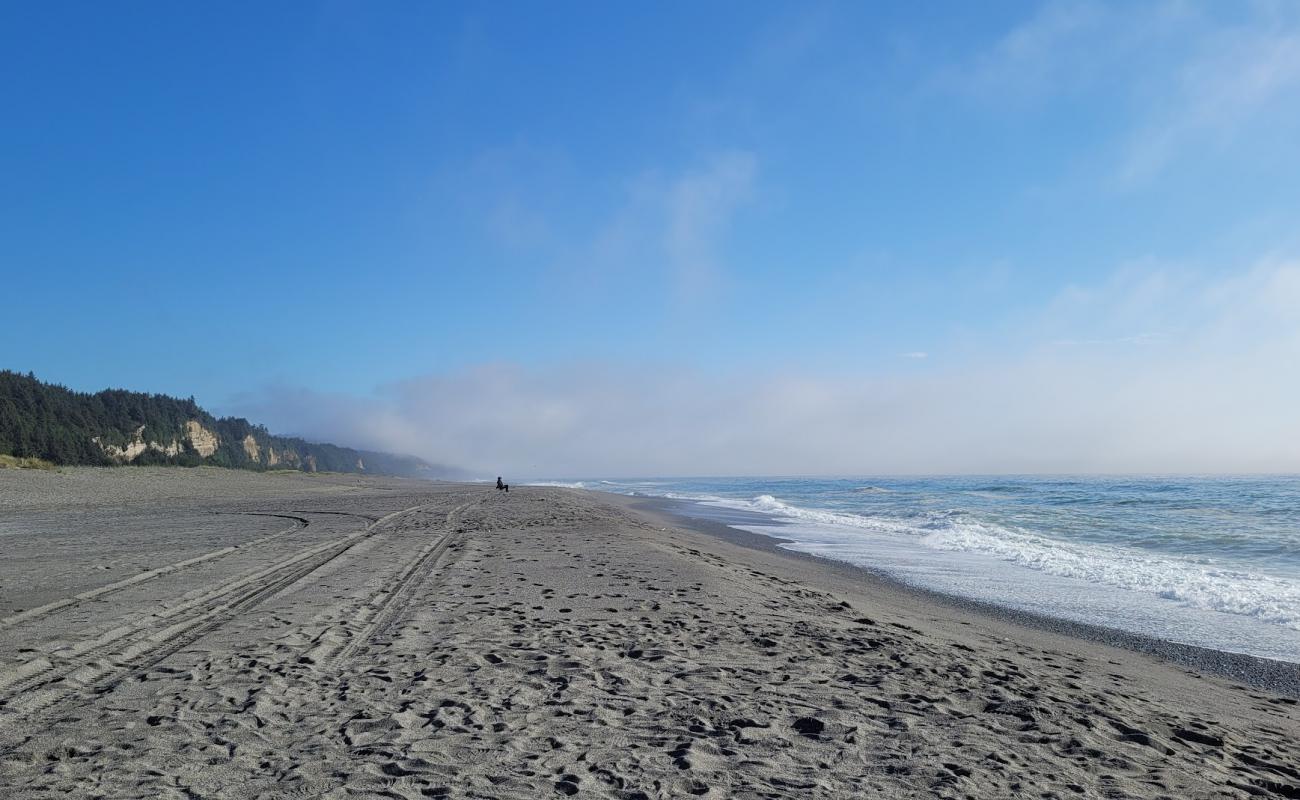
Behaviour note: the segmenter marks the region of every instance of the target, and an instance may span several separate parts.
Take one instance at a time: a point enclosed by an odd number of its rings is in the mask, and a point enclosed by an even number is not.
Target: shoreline
[[[1293,698],[1300,698],[1300,664],[1182,643],[1096,624],[1089,624],[1027,611],[908,584],[882,571],[781,547],[789,539],[741,530],[724,523],[693,516],[682,509],[691,505],[690,501],[610,493],[581,489],[598,495],[625,498],[629,508],[652,515],[663,521],[717,538],[738,546],[812,563],[844,575],[948,609],[974,614],[1003,623],[1033,629],[1153,657],[1162,661]]]
[[[669,516],[671,508],[622,495],[529,487],[501,494],[489,486],[328,477],[292,481],[231,472],[202,475],[156,470],[52,476],[8,482],[0,588],[0,649],[0,794],[19,800],[66,796],[250,798],[264,796],[510,797],[580,796],[616,800],[664,800],[681,797],[1204,797],[1297,796],[1298,700],[1153,657],[947,605],[851,566],[783,551],[775,540]]]

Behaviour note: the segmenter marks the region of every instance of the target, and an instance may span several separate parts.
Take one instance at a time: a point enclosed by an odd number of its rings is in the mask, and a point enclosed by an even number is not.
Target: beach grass
[[[23,469],[56,470],[56,465],[51,462],[42,459],[31,457],[20,457],[4,454],[0,454],[0,469]]]

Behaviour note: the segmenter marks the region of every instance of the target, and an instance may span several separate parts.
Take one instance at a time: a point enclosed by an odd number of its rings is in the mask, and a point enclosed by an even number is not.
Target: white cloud
[[[1119,177],[1131,183],[1152,177],[1188,150],[1227,146],[1242,132],[1262,123],[1276,125],[1281,118],[1294,122],[1296,102],[1300,99],[1300,24],[1268,15],[1241,25],[1208,31],[1198,41],[1190,57],[1176,69],[1162,97],[1151,101],[1152,113],[1139,126],[1132,139]]]
[[[1112,17],[1105,7],[1093,2],[1049,2],[1041,5],[1035,14],[1010,30],[976,58],[973,64],[967,64],[949,78],[958,86],[976,95],[1001,100],[1033,97],[1060,88],[1061,83],[1072,83],[1078,79],[1078,73],[1097,61],[1098,56],[1107,57],[1106,53],[1083,54],[1079,50],[1093,35],[1109,26]]]
[[[611,275],[635,273],[639,284],[647,279],[661,281],[676,301],[688,303],[708,298],[718,292],[726,282],[725,251],[727,237],[737,213],[755,197],[757,160],[751,152],[722,150],[693,167],[672,173],[648,169],[629,182],[624,202],[589,235],[565,261],[576,265],[586,278],[598,282],[608,280]]]
[[[740,205],[752,198],[757,162],[751,153],[729,152],[715,157],[702,169],[686,173],[673,181],[665,195],[666,223],[663,233],[663,248],[673,269],[677,291],[682,298],[694,298],[711,292],[721,278],[720,247],[734,214]]]
[[[908,359],[924,359],[928,358],[928,353],[923,351],[912,351],[898,354],[898,357]]]
[[[1294,4],[1264,3],[1206,6],[1176,1],[1137,4],[1058,0],[1041,4],[1036,12],[972,59],[944,72],[944,85],[990,105],[1067,100],[1088,102],[1100,124],[1117,126],[1112,152],[1101,154],[1119,185],[1128,186],[1148,181],[1187,158],[1300,127],[1300,17]]]
[[[1189,472],[1300,471],[1300,263],[1267,262],[1226,277],[1176,280],[1156,272],[1123,271],[1102,286],[1066,290],[1023,334],[1032,344],[1016,355],[987,356],[936,371],[826,377],[790,367],[757,374],[658,366],[596,363],[540,368],[493,364],[395,383],[363,399],[274,390],[235,409],[280,429],[358,445],[407,452],[488,472],[531,476],[945,472]],[[1174,335],[1143,339],[1141,347],[1069,347],[1051,345],[1052,340],[1106,341],[1098,332],[1130,325],[1137,317]]]
[[[676,301],[689,302],[713,296],[726,282],[726,243],[737,214],[756,197],[759,160],[752,152],[721,148],[683,167],[644,169],[620,181],[584,181],[577,175],[570,160],[552,152],[520,145],[486,151],[459,171],[449,172],[448,184],[471,186],[470,192],[457,194],[461,211],[481,226],[488,239],[517,258],[522,252],[579,292],[598,293],[633,278],[639,292],[663,288]]]

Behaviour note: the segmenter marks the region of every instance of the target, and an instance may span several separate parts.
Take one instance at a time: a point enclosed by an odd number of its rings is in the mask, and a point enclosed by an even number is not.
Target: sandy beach
[[[854,571],[732,539],[640,507],[635,500],[559,488],[514,487],[507,495],[485,486],[347,476],[124,468],[0,473],[0,794],[7,798],[596,797],[1300,797],[1300,705],[1285,685],[1250,685],[1183,663],[936,601]]]

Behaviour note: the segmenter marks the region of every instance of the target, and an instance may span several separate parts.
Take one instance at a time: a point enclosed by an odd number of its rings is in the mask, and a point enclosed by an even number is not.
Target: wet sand
[[[209,470],[122,469],[0,474],[0,794],[6,797],[731,797],[1300,797],[1300,710],[1284,692],[1244,686],[1190,666],[945,604],[848,570],[684,527],[629,500],[562,489],[524,487],[501,494],[488,487],[337,476],[267,475]]]

